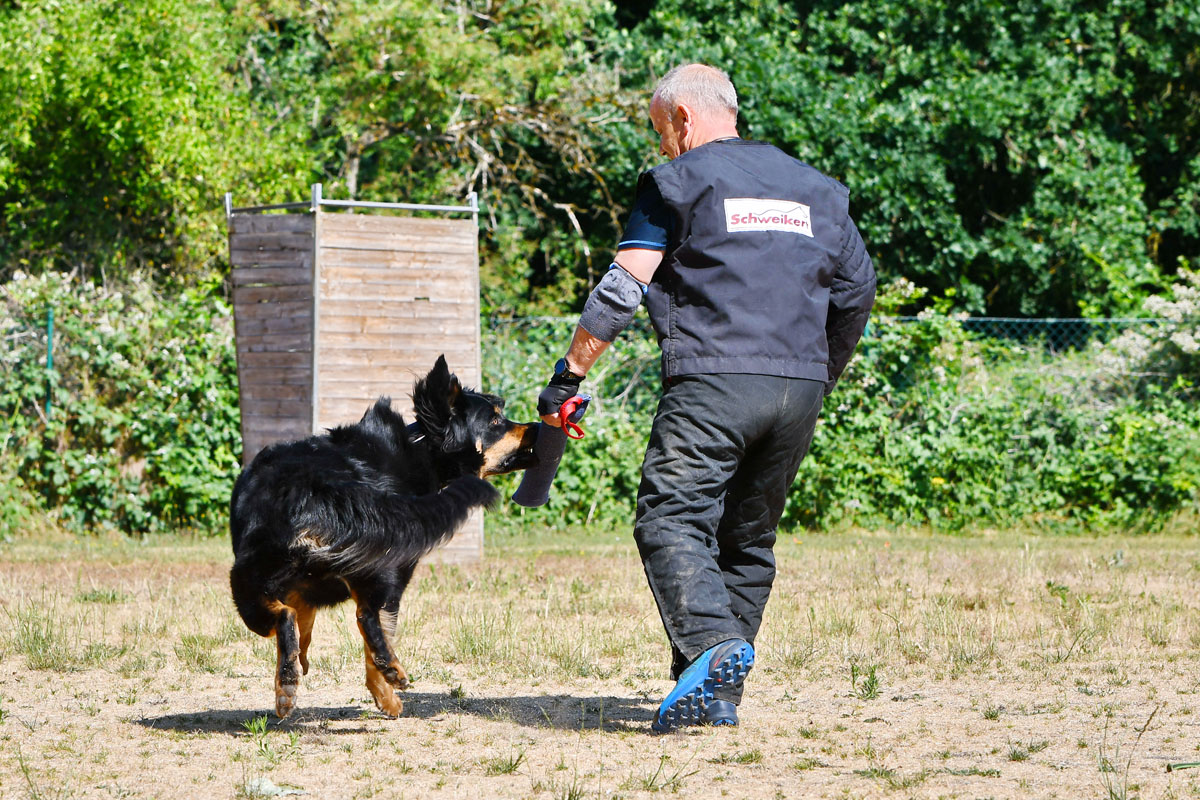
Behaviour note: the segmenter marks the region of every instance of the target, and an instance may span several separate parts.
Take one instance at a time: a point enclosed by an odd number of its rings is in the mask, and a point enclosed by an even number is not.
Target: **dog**
[[[412,391],[416,422],[410,426],[391,408],[390,399],[382,396],[357,424],[342,426],[303,440],[277,443],[263,449],[237,479],[231,496],[230,523],[234,560],[230,575],[233,599],[240,616],[251,631],[277,640],[278,659],[275,680],[276,714],[283,719],[295,709],[300,676],[309,672],[308,651],[316,610],[353,599],[366,657],[366,683],[381,713],[396,718],[404,708],[394,689],[405,690],[409,681],[392,648],[400,599],[421,557],[454,534],[474,508],[493,505],[500,494],[484,478],[533,466],[537,424],[514,423],[505,417],[501,398],[463,388],[442,357]]]

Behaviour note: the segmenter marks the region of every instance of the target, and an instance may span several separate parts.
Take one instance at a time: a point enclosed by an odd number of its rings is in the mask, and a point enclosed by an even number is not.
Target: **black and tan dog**
[[[308,651],[316,609],[352,598],[365,648],[367,684],[381,712],[395,718],[403,707],[393,688],[406,689],[408,680],[391,647],[400,599],[420,558],[455,532],[475,507],[493,504],[499,493],[483,478],[532,466],[536,425],[517,424],[503,416],[501,398],[464,389],[440,356],[431,372],[413,386],[416,423],[409,427],[383,397],[359,421],[304,440],[274,444],[260,452],[236,482],[231,499],[231,532],[235,559],[231,572],[232,595],[242,619],[253,632],[277,639],[276,712],[282,718],[294,710],[300,675],[308,673]]]

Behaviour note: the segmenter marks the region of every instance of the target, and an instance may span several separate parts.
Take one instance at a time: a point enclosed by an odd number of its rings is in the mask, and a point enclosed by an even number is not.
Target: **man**
[[[736,127],[737,95],[724,71],[691,63],[670,71],[657,86],[648,113],[668,161],[640,176],[635,204],[612,267],[588,298],[569,349],[539,399],[539,412],[548,424],[559,424],[554,414],[633,315],[644,296],[661,347],[664,390],[651,431],[638,495],[635,540],[673,652],[672,675],[678,683],[661,705],[652,727],[658,732],[695,724],[736,725],[743,681],[754,661],[753,644],[775,575],[773,547],[787,492],[810,445],[822,402],[843,371],[861,335],[874,300],[875,274],[859,232],[848,214],[848,189],[768,144],[739,139]]]

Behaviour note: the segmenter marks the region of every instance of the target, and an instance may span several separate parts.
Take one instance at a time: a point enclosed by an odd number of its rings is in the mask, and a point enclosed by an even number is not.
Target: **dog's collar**
[[[425,438],[425,434],[419,422],[415,422],[406,426],[406,432],[409,443],[417,443],[421,441]]]

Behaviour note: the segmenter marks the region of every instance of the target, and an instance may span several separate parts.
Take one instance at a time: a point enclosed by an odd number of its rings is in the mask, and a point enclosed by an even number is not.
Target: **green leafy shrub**
[[[1160,326],[1138,361],[1121,341],[1094,351],[1052,355],[1037,342],[1012,343],[970,335],[940,297],[915,321],[894,314],[921,294],[911,283],[899,282],[881,292],[877,314],[836,391],[826,401],[811,454],[802,465],[785,507],[783,526],[926,525],[949,531],[1029,522],[1053,530],[1153,527],[1196,503],[1200,477],[1200,413],[1194,400],[1195,367],[1179,326]],[[43,523],[46,514],[72,530],[110,526],[133,534],[183,526],[212,531],[221,529],[240,457],[235,364],[229,308],[221,299],[201,289],[165,297],[141,278],[119,291],[57,275],[18,276],[0,292],[0,420],[0,535]],[[659,351],[652,331],[641,317],[594,367],[582,389],[595,399],[584,422],[586,438],[570,442],[547,506],[532,511],[503,503],[492,516],[514,524],[632,526],[644,449],[660,392]],[[485,323],[483,388],[506,397],[512,419],[535,421],[537,394],[570,340],[575,318],[529,318]],[[55,307],[55,370],[45,371],[45,312]],[[1172,315],[1193,297],[1183,284],[1165,300]],[[499,478],[501,491],[510,497],[520,474]]]
[[[1105,381],[1099,352],[1051,355],[1037,342],[1019,344],[980,337],[964,332],[961,315],[949,313],[949,298],[935,298],[917,320],[896,317],[897,310],[921,299],[922,289],[900,280],[882,291],[870,327],[838,389],[827,399],[810,456],[803,463],[786,505],[783,526],[811,526],[915,524],[950,530],[1023,522],[1057,530],[1154,526],[1196,501],[1200,478],[1200,413],[1171,380],[1120,395]],[[531,512],[504,505],[501,516],[525,515],[552,524],[632,524],[642,457],[659,392],[658,349],[646,325],[640,324],[623,335],[600,361],[583,388],[598,398],[587,418],[588,437],[569,444],[547,507]],[[551,365],[570,340],[574,319],[493,323],[484,358],[488,387],[510,398],[510,410],[533,409]]]
[[[1112,346],[1091,353],[1048,355],[1037,343],[1020,345],[970,336],[939,301],[916,321],[901,320],[888,313],[912,299],[913,287],[902,282],[880,297],[879,312],[843,380],[827,401],[812,452],[802,467],[788,502],[785,520],[805,525],[913,523],[955,530],[968,526],[1035,521],[1055,528],[1156,525],[1181,507],[1195,502],[1200,481],[1200,413],[1174,382],[1143,382],[1141,391],[1113,392],[1112,380],[1127,381],[1126,373],[1103,373],[1102,364]]]
[[[3,464],[20,476],[21,493],[34,496],[69,529],[111,525],[127,532],[146,533],[168,526],[193,526],[211,530],[221,523],[240,458],[235,365],[230,310],[221,300],[198,288],[174,297],[158,297],[149,281],[136,274],[120,292],[54,273],[35,278],[19,273],[0,289],[0,334],[12,345],[0,353],[0,419],[5,420]],[[54,370],[46,370],[46,313],[54,309]]]

